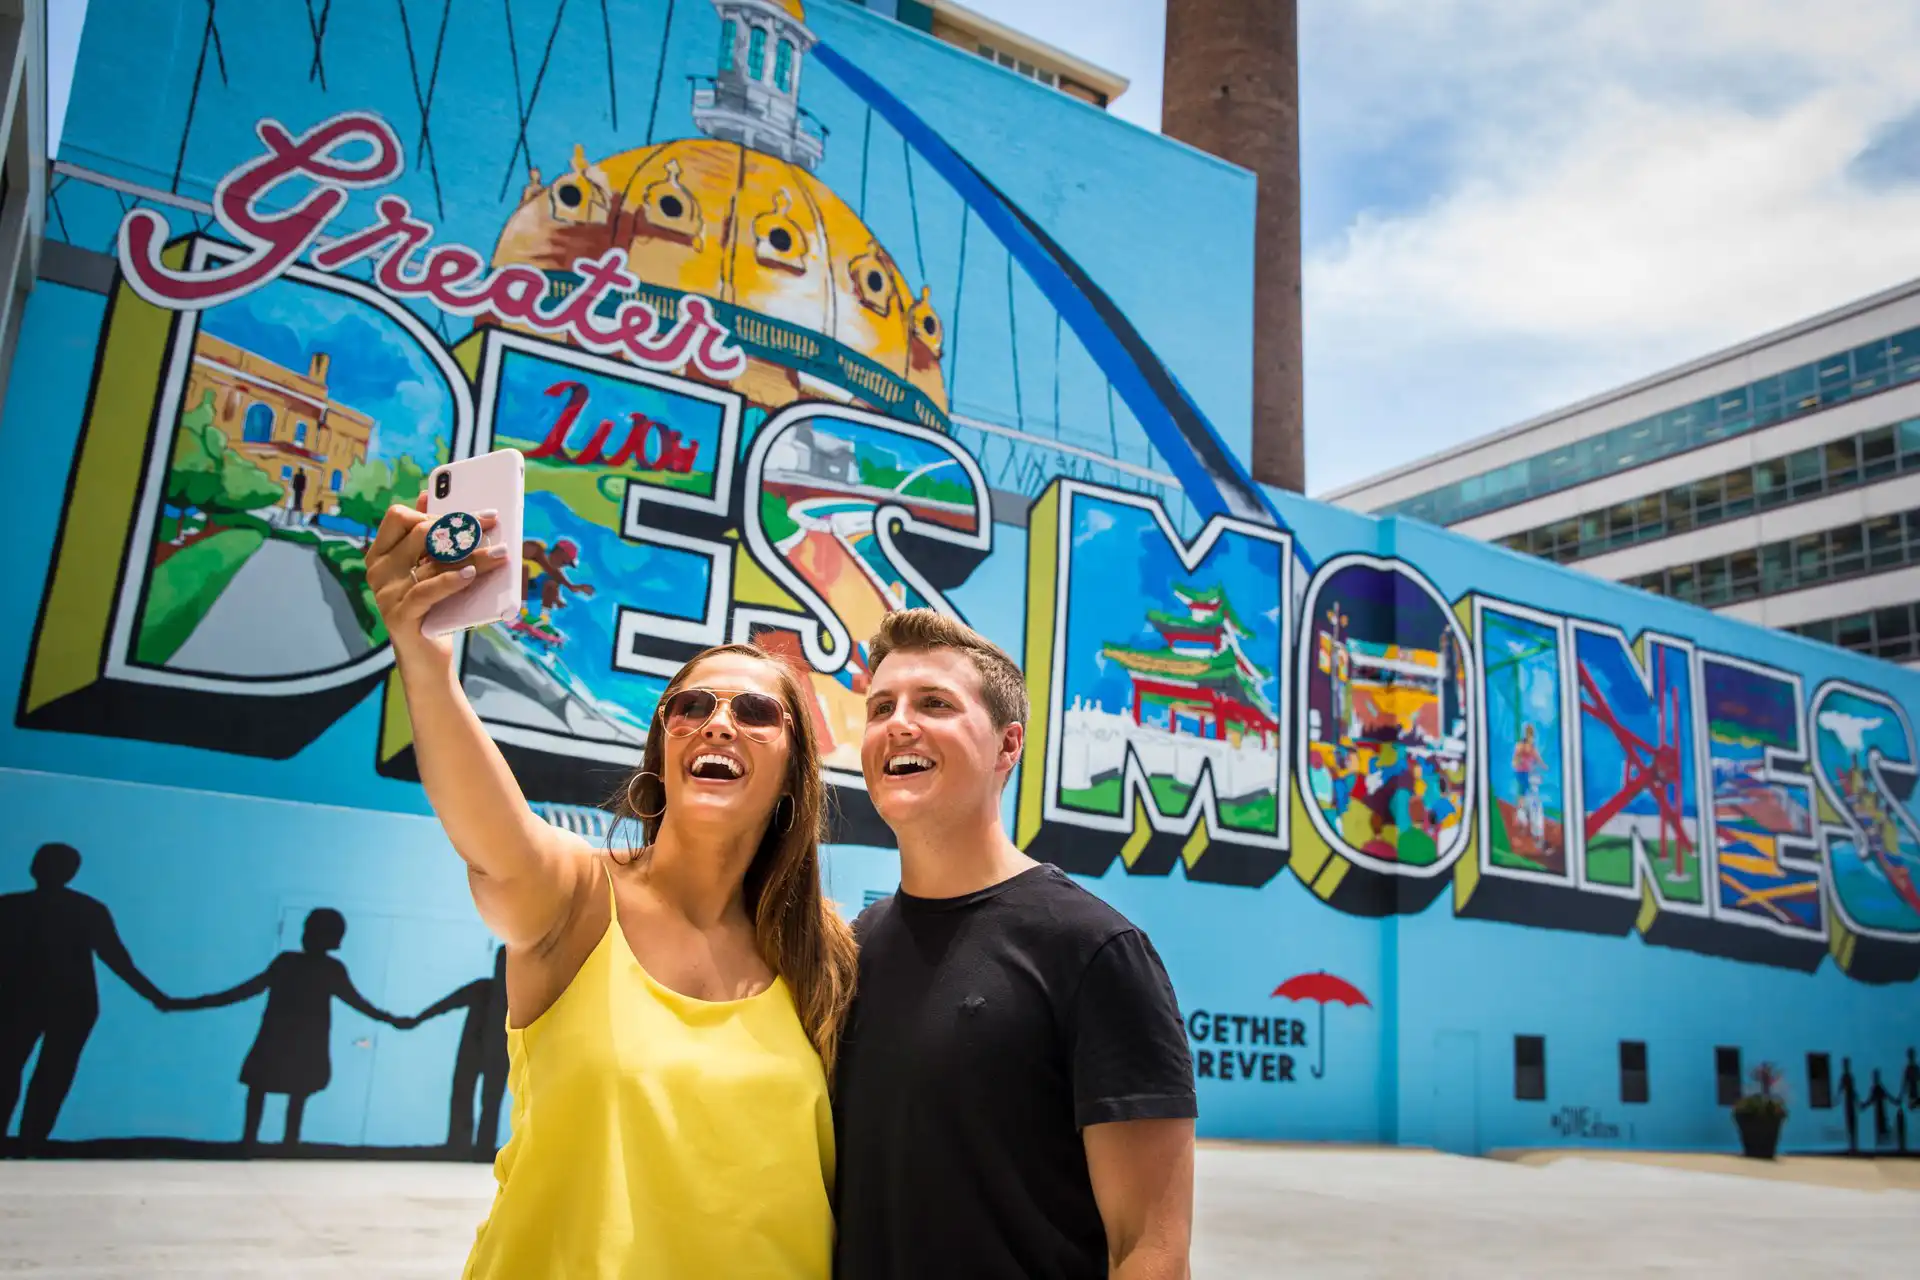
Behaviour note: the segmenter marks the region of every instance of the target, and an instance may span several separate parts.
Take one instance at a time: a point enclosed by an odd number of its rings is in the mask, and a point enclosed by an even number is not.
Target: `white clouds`
[[[1882,717],[1861,717],[1838,711],[1829,710],[1821,713],[1818,719],[1819,727],[1834,734],[1848,752],[1857,754],[1865,750],[1864,734],[1882,725]]]
[[[1073,537],[1073,546],[1077,548],[1111,530],[1115,524],[1114,517],[1094,507],[1087,512],[1082,530]]]
[[[1374,50],[1352,75],[1305,102],[1307,124],[1329,130],[1319,145],[1338,149],[1347,129],[1362,148],[1419,135],[1441,150],[1436,189],[1412,208],[1358,217],[1307,261],[1308,421],[1316,490],[1378,470],[1385,442],[1398,462],[1920,275],[1920,183],[1858,182],[1848,167],[1882,129],[1920,103],[1920,7],[1903,0],[1805,5],[1777,0],[1604,0],[1591,4],[1438,0],[1358,0],[1303,18],[1303,57]]]

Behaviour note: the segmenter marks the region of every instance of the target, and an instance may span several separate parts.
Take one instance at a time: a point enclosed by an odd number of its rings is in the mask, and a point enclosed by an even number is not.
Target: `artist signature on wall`
[[[1566,1106],[1550,1117],[1550,1125],[1555,1134],[1564,1137],[1599,1140],[1618,1140],[1623,1136],[1621,1124],[1606,1120],[1597,1109],[1587,1106]],[[1630,1141],[1633,1137],[1633,1126],[1628,1124],[1625,1135]]]

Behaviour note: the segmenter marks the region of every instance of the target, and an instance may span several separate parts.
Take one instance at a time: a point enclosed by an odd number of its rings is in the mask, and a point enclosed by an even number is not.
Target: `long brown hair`
[[[661,695],[661,705],[688,682],[689,674],[707,658],[738,654],[768,663],[791,719],[789,763],[784,796],[778,803],[743,881],[743,896],[761,957],[789,986],[801,1022],[831,1079],[840,1033],[855,986],[857,954],[851,929],[822,890],[819,844],[824,825],[826,795],[809,702],[793,670],[774,654],[753,644],[727,644],[706,649],[680,668]],[[614,800],[616,815],[640,826],[643,849],[652,847],[666,813],[664,719],[656,713],[649,730],[641,764]]]

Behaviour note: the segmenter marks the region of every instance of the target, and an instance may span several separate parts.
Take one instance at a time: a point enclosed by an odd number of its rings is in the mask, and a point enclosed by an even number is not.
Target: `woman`
[[[411,715],[417,763],[428,797],[462,860],[479,914],[505,944],[512,1138],[496,1160],[497,1196],[468,1261],[466,1277],[827,1277],[831,1267],[834,1153],[827,1083],[856,968],[852,934],[822,894],[817,847],[824,791],[799,684],[784,665],[753,646],[724,646],[701,653],[670,681],[649,728],[641,768],[630,777],[615,808],[642,828],[643,847],[616,858],[537,818],[463,693],[448,642],[421,634],[423,614],[505,560],[490,547],[459,568],[423,559],[426,516],[397,506],[385,518],[368,556],[368,580],[388,629]]]

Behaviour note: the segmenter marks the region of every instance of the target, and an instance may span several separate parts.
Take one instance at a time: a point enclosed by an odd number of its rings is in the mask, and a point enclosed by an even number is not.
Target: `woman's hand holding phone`
[[[431,636],[422,632],[422,620],[433,606],[468,589],[479,575],[497,570],[508,562],[509,548],[484,542],[478,551],[459,562],[447,565],[427,556],[426,538],[433,518],[426,513],[428,497],[424,490],[412,508],[396,504],[387,510],[366,557],[367,581],[398,658],[403,664],[415,656],[433,655],[443,662],[451,659],[451,636]],[[492,530],[498,522],[497,512],[477,512],[483,531]]]

